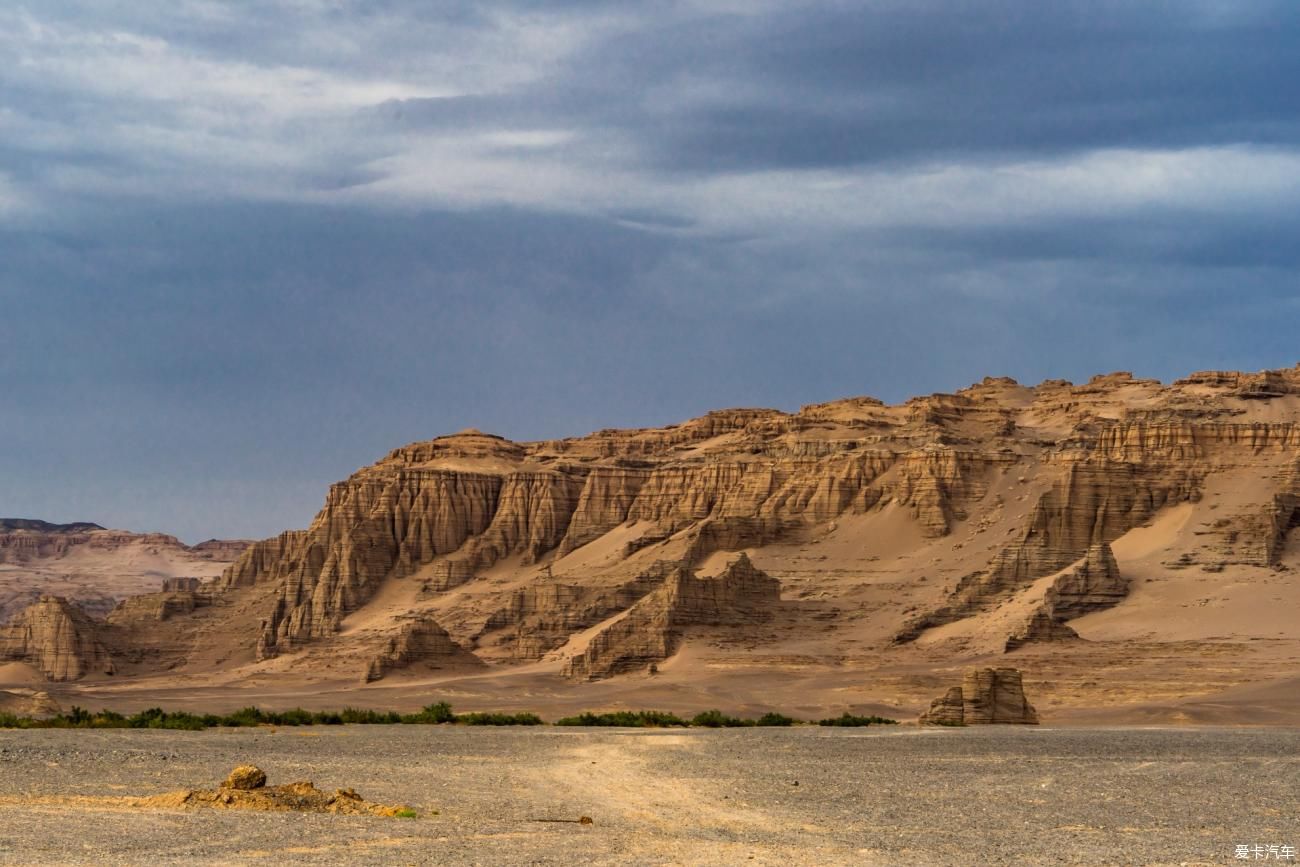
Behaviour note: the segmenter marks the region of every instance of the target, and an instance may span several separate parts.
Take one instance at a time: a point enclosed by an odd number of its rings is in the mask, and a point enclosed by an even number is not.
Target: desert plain
[[[1234,863],[1237,845],[1294,846],[1300,843],[1300,731],[1275,728],[1061,728],[1032,727],[715,730],[470,729],[415,726],[350,726],[306,729],[211,730],[206,732],[42,730],[0,734],[0,864],[394,864],[805,865],[1217,865]],[[183,788],[215,785],[235,764],[256,762],[275,782],[310,779],[323,789],[350,787],[371,800],[412,805],[418,816],[407,818],[138,807],[133,800]]]

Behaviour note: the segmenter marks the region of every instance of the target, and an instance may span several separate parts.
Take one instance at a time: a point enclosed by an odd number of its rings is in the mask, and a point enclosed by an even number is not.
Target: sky
[[[1168,381],[1195,370],[1291,367],[1300,355],[1300,3],[1243,1],[729,0],[466,2],[19,0],[0,7],[0,515],[171,532],[186,540],[264,536],[309,523],[330,484],[402,444],[472,427],[523,440],[672,423],[724,406],[798,406],[867,393],[893,402],[1003,374],[1027,383],[1124,369]]]

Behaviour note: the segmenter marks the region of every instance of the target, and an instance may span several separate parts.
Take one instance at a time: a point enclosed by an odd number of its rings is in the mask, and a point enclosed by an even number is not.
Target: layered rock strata
[[[390,672],[419,663],[436,663],[457,660],[473,660],[473,656],[451,639],[447,631],[431,618],[415,618],[402,625],[397,634],[388,640],[383,650],[371,660],[365,675],[365,682],[372,682],[380,679]]]
[[[1300,426],[1293,422],[1237,424],[1220,421],[1191,422],[1170,409],[1159,423],[1145,419],[1112,421],[1090,418],[1075,429],[1076,437],[1049,458],[1061,466],[1061,478],[1039,499],[1018,540],[1001,550],[986,568],[963,577],[945,604],[913,619],[895,635],[898,642],[912,641],[927,629],[973,615],[1085,556],[1092,546],[1110,542],[1148,521],[1164,507],[1199,501],[1208,475],[1291,462],[1300,446]],[[1278,533],[1268,529],[1289,525],[1294,515],[1284,494],[1273,501],[1271,511],[1262,505],[1260,528],[1240,535],[1264,540],[1257,562],[1262,565],[1277,547]]]
[[[108,651],[99,638],[97,625],[79,609],[61,597],[43,596],[7,627],[0,627],[0,661],[18,661],[31,664],[52,681],[71,681],[92,673],[112,674],[115,669]]]
[[[540,659],[547,653],[563,645],[570,636],[593,626],[631,607],[664,583],[681,565],[671,561],[658,561],[633,579],[611,588],[591,588],[554,581],[544,582],[514,592],[507,605],[489,616],[479,636],[500,630],[506,630],[495,643],[509,648],[514,659],[523,661]]]
[[[130,597],[117,605],[104,619],[109,626],[118,626],[153,621],[161,622],[191,613],[197,608],[210,604],[212,600],[212,595],[196,590],[167,591]]]
[[[302,658],[303,667],[337,652],[352,667],[401,665],[420,641],[442,641],[436,631],[403,633],[411,618],[431,620],[489,665],[530,664],[529,672],[566,673],[577,681],[636,671],[699,639],[691,659],[727,659],[712,670],[756,664],[755,645],[788,666],[836,666],[865,655],[916,652],[889,646],[967,618],[935,639],[953,648],[1070,639],[1072,618],[1125,600],[1126,586],[1108,546],[1130,531],[1167,518],[1171,542],[1150,569],[1242,570],[1246,578],[1280,582],[1296,562],[1295,528],[1300,525],[1300,368],[1256,374],[1202,373],[1168,386],[1119,372],[1078,385],[1056,379],[1029,387],[1001,377],[891,406],[865,396],[807,406],[796,412],[735,408],[659,429],[609,430],[571,439],[516,443],[472,430],[402,447],[332,487],[312,526],[254,544],[212,585],[181,580],[118,608],[100,634],[125,671],[245,664],[318,645]],[[769,584],[732,594],[737,574],[701,578],[744,551],[787,586],[780,623],[765,620],[779,595]],[[67,542],[33,540],[31,528],[9,528],[7,574]],[[206,543],[147,578],[150,592],[167,576],[205,575],[203,553],[229,553],[220,543]],[[59,532],[103,539],[114,532],[77,526]],[[1051,581],[1037,609],[1023,605]],[[160,542],[140,562],[171,552]],[[265,665],[272,676],[299,664]]]
[[[564,675],[577,680],[594,680],[641,668],[668,658],[675,653],[685,627],[696,625],[728,625],[760,623],[770,618],[780,599],[780,582],[754,567],[746,555],[742,554],[717,577],[701,579],[680,565],[668,575],[662,586],[628,609],[624,615],[592,638],[583,652],[571,658],[566,665]]]
[[[1037,712],[1025,697],[1021,672],[1013,668],[985,668],[965,671],[961,687],[951,687],[944,696],[932,702],[931,708],[920,716],[918,723],[927,725],[1039,724]]]
[[[1065,641],[1079,638],[1078,633],[1062,620],[1056,617],[1048,606],[1044,605],[1038,608],[1018,627],[1005,639],[1004,651],[1009,652],[1032,642],[1052,642]]]
[[[931,536],[945,533],[985,491],[985,476],[1010,458],[931,444],[921,449],[861,449],[859,440],[821,445],[812,455],[777,442],[742,456],[639,468],[628,458],[615,458],[613,465],[591,464],[598,458],[577,459],[577,447],[611,449],[600,435],[584,440],[522,446],[474,432],[398,449],[383,461],[332,487],[325,507],[310,528],[253,545],[221,579],[228,590],[276,581],[283,588],[258,640],[264,659],[334,633],[345,616],[363,606],[382,582],[407,576],[428,565],[427,582],[436,593],[464,584],[500,560],[514,556],[525,564],[563,555],[623,524],[649,525],[642,537],[648,545],[686,531],[691,537],[688,563],[698,562],[712,552],[773,543],[848,511],[863,512],[892,501],[906,506]],[[802,426],[781,413],[762,415],[764,431],[776,427],[783,435]],[[697,433],[728,430],[721,418]],[[546,447],[559,454],[538,454]]]
[[[231,560],[251,544],[241,540],[212,540],[193,547],[187,546],[175,537],[161,533],[135,533],[122,530],[110,530],[91,523],[53,524],[38,520],[20,519],[0,519],[0,563],[28,563],[34,560],[63,557],[79,548],[91,551],[109,551],[129,546],[137,546],[193,555],[196,559]]]
[[[0,624],[7,623],[23,609],[35,603],[41,595],[58,595],[70,600],[92,616],[103,617],[122,599],[158,588],[159,578],[168,581],[174,576],[195,576],[195,580],[216,577],[226,564],[234,560],[251,543],[235,540],[213,540],[190,547],[170,535],[109,530],[92,523],[56,524],[31,519],[0,519]]]
[[[962,687],[958,686],[949,689],[943,696],[932,701],[930,708],[919,717],[918,722],[922,725],[964,726],[964,700]]]
[[[1044,601],[1030,616],[1022,626],[1008,637],[1005,648],[1008,652],[1032,641],[1052,641],[1078,638],[1077,633],[1065,622],[1094,611],[1104,610],[1121,602],[1127,595],[1130,585],[1121,573],[1110,546],[1104,542],[1090,546],[1087,556],[1079,563],[1056,578],[1044,595]]]

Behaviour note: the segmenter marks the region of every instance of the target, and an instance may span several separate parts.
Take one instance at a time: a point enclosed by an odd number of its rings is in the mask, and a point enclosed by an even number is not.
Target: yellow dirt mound
[[[265,811],[289,811],[339,814],[414,817],[416,812],[408,806],[384,805],[367,801],[350,788],[338,789],[331,793],[317,789],[312,782],[306,781],[271,787],[264,785],[265,775],[256,768],[246,766],[236,769],[227,784],[212,790],[183,790],[135,800],[135,806],[168,809],[195,807]],[[240,782],[256,780],[259,774],[261,782],[244,788],[229,785],[238,776]]]

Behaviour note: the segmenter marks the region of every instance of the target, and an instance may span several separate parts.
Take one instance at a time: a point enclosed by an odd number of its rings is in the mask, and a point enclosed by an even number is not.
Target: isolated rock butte
[[[107,649],[97,637],[98,626],[78,608],[60,597],[43,596],[7,627],[0,627],[0,661],[16,661],[30,663],[52,681],[75,680],[88,673],[113,674],[114,666]]]
[[[1035,710],[1025,697],[1021,672],[1013,668],[984,668],[965,671],[961,687],[952,687],[942,698],[934,700],[929,711],[921,715],[918,721],[923,725],[1039,724],[1039,719]]]
[[[961,621],[996,623],[995,641],[1069,638],[1073,618],[1102,606],[1135,604],[1107,546],[1130,532],[1174,515],[1168,563],[1147,563],[1133,578],[1167,569],[1242,570],[1249,579],[1280,574],[1293,561],[1300,516],[1300,368],[1256,374],[1202,373],[1169,385],[1117,372],[1077,385],[1055,379],[1029,388],[1002,377],[892,406],[865,396],[809,406],[793,413],[764,409],[724,410],[662,429],[606,430],[573,439],[517,443],[473,430],[405,446],[333,486],[311,526],[253,544],[211,586],[131,600],[115,609],[100,637],[129,676],[251,668],[261,677],[298,676],[320,663],[329,671],[384,673],[440,645],[440,634],[409,629],[413,619],[429,619],[463,650],[462,660],[584,681],[639,670],[689,645],[723,672],[766,665],[779,672],[873,664],[879,658],[941,659],[928,643],[952,632],[930,630]],[[1041,610],[1003,608],[1056,575]],[[717,599],[708,616],[691,613],[695,597],[733,586]],[[748,565],[727,576],[707,577],[743,552]],[[1088,652],[1091,642],[1060,644],[1061,652]],[[663,682],[684,674],[684,666],[664,666]]]

